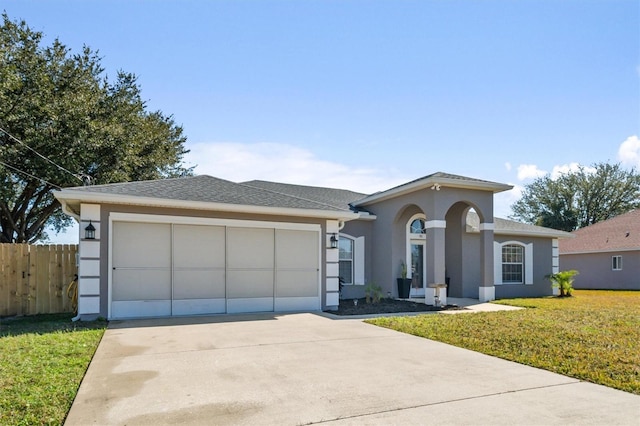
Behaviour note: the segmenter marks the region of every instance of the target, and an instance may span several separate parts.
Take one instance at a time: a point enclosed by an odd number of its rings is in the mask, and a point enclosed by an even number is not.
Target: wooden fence
[[[17,244],[0,244],[0,316],[28,315],[50,313],[72,312],[71,300],[67,295],[67,288],[77,272],[76,257],[77,245],[39,245]]]

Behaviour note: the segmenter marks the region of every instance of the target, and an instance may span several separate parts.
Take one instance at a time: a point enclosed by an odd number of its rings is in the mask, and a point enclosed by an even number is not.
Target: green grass
[[[529,299],[502,300],[495,303],[529,308],[524,310],[448,315],[423,315],[415,317],[397,317],[372,319],[366,322],[439,341],[580,379],[640,395],[640,291],[600,291],[574,290],[574,297],[561,299],[553,297]]]
[[[57,314],[0,320],[0,425],[59,425],[63,423],[74,399],[82,379],[106,327],[105,321],[71,323],[71,314]]]

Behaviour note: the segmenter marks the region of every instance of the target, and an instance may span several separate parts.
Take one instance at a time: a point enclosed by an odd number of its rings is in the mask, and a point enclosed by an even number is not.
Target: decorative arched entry
[[[474,203],[466,201],[458,201],[449,208],[445,217],[446,222],[445,239],[446,278],[448,285],[448,296],[456,298],[476,298],[485,299],[487,283],[493,288],[493,254],[492,250],[493,232],[493,223],[487,224],[482,211]]]

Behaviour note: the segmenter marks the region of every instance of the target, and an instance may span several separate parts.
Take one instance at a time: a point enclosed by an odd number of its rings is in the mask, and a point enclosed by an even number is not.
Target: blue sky
[[[495,215],[507,217],[523,186],[537,176],[604,161],[621,162],[627,167],[640,167],[640,3],[636,0],[428,1],[1,1],[0,6],[13,19],[25,19],[32,28],[46,33],[48,42],[55,36],[76,52],[85,44],[101,53],[107,74],[114,75],[119,68],[137,74],[148,108],[170,114],[184,127],[191,153],[186,160],[200,172],[235,181],[262,179],[374,192],[437,171],[442,171],[516,185],[513,191],[496,196]],[[52,239],[62,242],[75,240],[75,231]]]

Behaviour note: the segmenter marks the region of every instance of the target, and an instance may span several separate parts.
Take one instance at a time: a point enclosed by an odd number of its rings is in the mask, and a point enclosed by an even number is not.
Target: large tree
[[[628,170],[623,169],[620,164],[598,163],[590,167],[580,166],[577,170],[562,174],[555,179],[548,175],[537,179],[525,187],[521,199],[512,205],[513,214],[511,218],[533,224],[562,230],[570,231],[599,222],[640,207],[640,177],[634,169]]]
[[[112,81],[105,75],[98,54],[85,46],[81,52],[74,54],[57,39],[47,46],[43,46],[42,33],[31,30],[24,21],[11,21],[5,12],[0,30],[0,148],[0,242],[33,242],[46,238],[45,227],[51,226],[58,231],[70,224],[70,218],[63,213],[52,192],[57,188],[82,185],[89,181],[93,184],[163,178],[190,174],[192,170],[182,167],[182,156],[187,152],[182,128],[174,123],[173,118],[158,111],[148,111],[135,75],[120,70]]]

